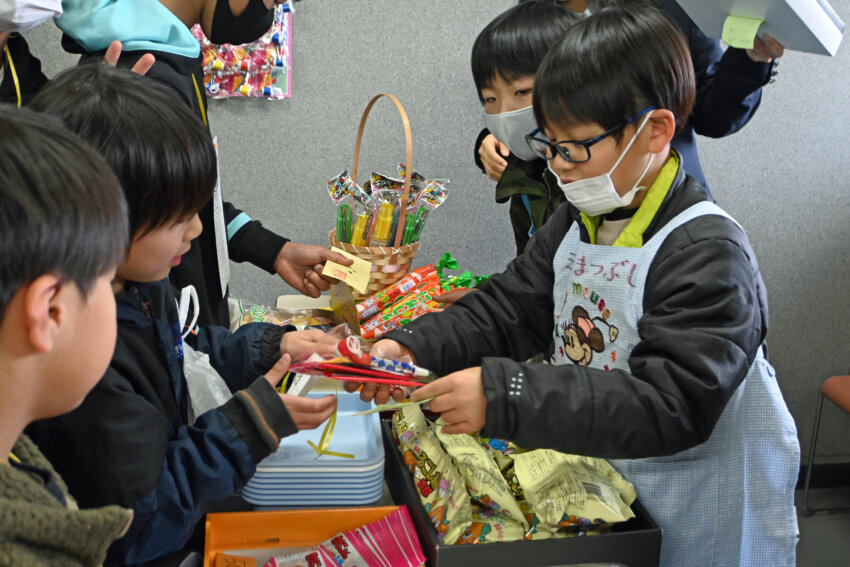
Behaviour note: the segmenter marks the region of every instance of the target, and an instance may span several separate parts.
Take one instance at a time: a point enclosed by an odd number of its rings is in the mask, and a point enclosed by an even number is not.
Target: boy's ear
[[[675,134],[676,128],[675,116],[670,110],[662,109],[653,110],[648,126],[650,131],[649,150],[652,153],[661,153],[670,143]]]
[[[65,310],[61,292],[62,284],[57,276],[45,274],[32,281],[28,286],[24,295],[24,317],[27,335],[32,347],[39,352],[49,352],[54,346],[57,333],[64,320]]]

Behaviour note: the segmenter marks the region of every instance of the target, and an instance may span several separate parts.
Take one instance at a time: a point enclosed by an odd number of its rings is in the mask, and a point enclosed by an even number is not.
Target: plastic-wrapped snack
[[[329,553],[324,549],[320,547],[319,548],[282,556],[276,556],[269,559],[264,565],[264,567],[337,567],[337,564]]]
[[[391,305],[361,325],[361,330],[364,338],[369,338],[365,333],[371,333],[385,322],[403,317],[410,319],[409,315],[418,307],[428,303],[437,301],[438,296],[444,292],[438,279],[431,278],[418,285],[412,290],[400,298]]]
[[[361,321],[368,319],[379,313],[419,285],[429,279],[437,279],[437,273],[436,268],[432,263],[412,271],[398,282],[357,304],[356,308]]]
[[[540,520],[537,529],[563,530],[584,532],[630,519],[635,516],[629,506],[635,497],[634,488],[624,479],[616,484],[609,479],[610,474],[617,471],[605,469],[598,463],[599,459],[591,459],[544,449],[539,449],[515,455],[514,462],[516,477],[532,510]]]
[[[445,424],[441,418],[436,421],[436,434],[459,471],[464,477],[470,497],[486,509],[478,513],[485,518],[494,515],[506,521],[521,526],[517,540],[527,531],[528,525],[522,512],[517,504],[509,486],[496,463],[492,460],[476,438],[467,434],[446,434],[441,432],[441,426]]]
[[[439,301],[433,300],[423,302],[419,302],[409,309],[390,316],[387,319],[374,321],[368,328],[361,326],[361,334],[364,339],[373,340],[378,339],[390,331],[400,329],[404,326],[422,315],[429,313],[435,313],[443,310],[443,306]]]
[[[410,463],[413,469],[413,479],[422,504],[428,514],[441,542],[447,544],[454,544],[472,523],[472,510],[469,495],[463,478],[445,452],[418,405],[406,405],[393,415],[393,425],[401,443],[400,448],[405,462]]]

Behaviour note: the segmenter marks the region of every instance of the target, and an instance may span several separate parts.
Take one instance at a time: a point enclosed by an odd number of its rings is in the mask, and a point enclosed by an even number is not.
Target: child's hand
[[[461,433],[470,433],[480,431],[486,423],[486,398],[484,394],[481,373],[481,367],[474,367],[447,375],[413,392],[410,399],[417,402],[433,397],[429,404],[430,410],[440,413],[448,425],[443,427],[442,431],[448,434]]]
[[[488,134],[482,141],[478,152],[485,169],[486,174],[494,181],[499,181],[507,165],[506,158],[510,155],[510,151],[508,147],[497,140],[492,134]]]
[[[116,67],[119,58],[123,49],[123,45],[120,41],[116,40],[109,45],[104,55],[103,63],[112,67]],[[137,60],[131,70],[140,75],[146,75],[155,62],[155,56],[150,53],[146,53]]]
[[[756,35],[753,49],[747,50],[748,55],[753,61],[758,62],[768,63],[783,56],[785,51],[784,46],[771,36],[766,34],[763,39]]]
[[[290,285],[301,293],[313,297],[319,297],[322,290],[328,290],[330,286],[335,280],[330,280],[320,275],[325,262],[329,260],[347,266],[351,265],[353,261],[323,246],[287,242],[281,249],[275,261],[274,268],[280,277]]]
[[[299,430],[308,429],[314,429],[323,423],[332,415],[336,412],[337,406],[337,397],[331,394],[320,398],[312,398],[297,396],[286,394],[280,394],[281,399],[286,406],[289,413]]]
[[[299,430],[306,429],[314,429],[320,425],[336,411],[337,399],[335,395],[329,395],[322,398],[310,398],[283,394],[279,394],[291,417]],[[289,354],[284,354],[264,376],[271,386],[276,388],[289,368],[291,360]]]
[[[337,356],[336,346],[340,339],[317,329],[309,329],[307,330],[286,332],[281,339],[280,347],[282,355],[290,355],[292,360],[299,361],[315,353],[325,358],[329,358]]]
[[[438,301],[443,304],[450,305],[454,303],[469,293],[476,290],[473,288],[468,289],[461,288],[446,292],[440,295]]]
[[[368,402],[374,400],[376,404],[385,404],[391,396],[396,401],[402,401],[406,395],[405,391],[400,388],[395,388],[391,390],[389,385],[348,381],[343,386],[346,391],[353,392],[362,386],[360,396],[361,400]],[[388,339],[379,340],[372,348],[371,355],[383,358],[408,360],[404,357],[408,357],[409,361],[415,364],[415,359],[409,349],[396,341]]]

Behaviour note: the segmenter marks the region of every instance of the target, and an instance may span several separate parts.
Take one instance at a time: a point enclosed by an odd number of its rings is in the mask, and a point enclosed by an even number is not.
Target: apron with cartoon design
[[[661,564],[666,567],[751,566],[791,566],[795,565],[796,525],[793,497],[799,466],[799,448],[795,425],[780,393],[773,369],[760,350],[746,377],[730,399],[708,441],[669,457],[610,461],[636,487],[639,499],[663,530]],[[636,326],[641,316],[647,271],[664,239],[676,228],[699,216],[713,214],[731,218],[714,203],[702,202],[682,212],[640,249],[594,245],[581,242],[578,223],[572,226],[555,255],[555,298],[554,364],[583,364],[594,369],[628,369],[628,356],[639,340]]]

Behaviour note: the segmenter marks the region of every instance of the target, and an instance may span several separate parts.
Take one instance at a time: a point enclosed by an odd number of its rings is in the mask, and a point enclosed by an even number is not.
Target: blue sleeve
[[[168,443],[158,482],[153,491],[131,505],[135,517],[128,532],[110,548],[110,560],[125,565],[141,564],[182,548],[190,538],[196,524],[204,515],[209,504],[229,496],[246,483],[254,473],[256,466],[248,447],[221,411],[212,410],[202,415],[193,426],[182,426]]]
[[[196,336],[190,335],[187,340],[195,350],[208,354],[212,365],[234,392],[243,388],[254,381],[258,375],[264,374],[280,357],[280,341],[284,333],[295,329],[290,325],[284,326],[262,323],[250,323],[239,327],[234,333],[222,326],[201,326]]]

